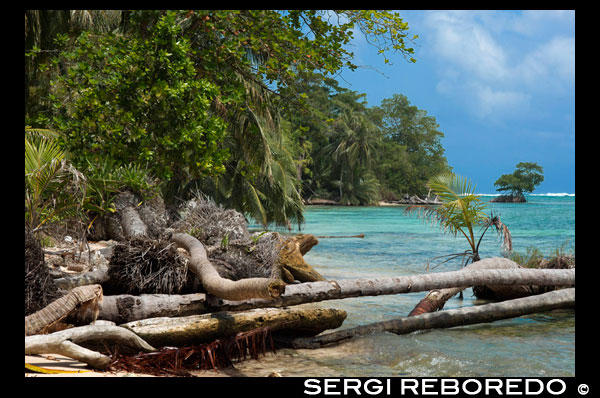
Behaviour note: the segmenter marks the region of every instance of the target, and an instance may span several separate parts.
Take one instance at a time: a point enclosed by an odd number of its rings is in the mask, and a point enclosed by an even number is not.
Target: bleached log
[[[25,355],[46,354],[58,354],[66,356],[88,364],[93,368],[102,369],[106,368],[110,362],[110,357],[79,345],[81,344],[96,344],[101,345],[105,342],[110,341],[116,342],[120,345],[138,350],[147,351],[155,351],[155,348],[150,345],[134,333],[124,328],[116,326],[96,325],[89,325],[85,326],[72,328],[49,334],[28,336],[25,337]]]
[[[507,285],[519,285],[523,284],[571,286],[575,286],[575,270],[525,269],[492,269],[470,270],[466,270],[395,277],[312,282],[289,285],[281,296],[273,299],[254,299],[239,301],[224,300],[210,295],[197,294],[191,295],[151,295],[129,296],[125,295],[113,296],[105,296],[101,306],[98,318],[112,320],[118,323],[140,319],[150,314],[154,316],[179,316],[183,314],[211,312],[226,310],[241,310],[270,307],[281,307],[328,300],[364,296],[371,296],[417,292],[448,288],[486,284]]]
[[[340,342],[353,337],[380,332],[391,332],[397,334],[406,334],[418,330],[454,327],[506,319],[534,313],[575,306],[575,288],[568,288],[528,297],[495,303],[442,311],[396,319],[360,326],[326,334],[311,338],[296,338],[286,341],[292,348],[319,348],[326,345]]]

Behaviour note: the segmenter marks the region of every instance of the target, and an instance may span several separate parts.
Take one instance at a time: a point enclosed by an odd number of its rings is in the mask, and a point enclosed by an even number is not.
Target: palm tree
[[[329,145],[329,150],[333,160],[337,162],[339,169],[339,180],[336,184],[339,189],[340,202],[352,204],[352,202],[356,202],[356,195],[344,195],[344,186],[350,185],[352,191],[354,183],[366,181],[362,174],[369,172],[372,160],[372,156],[380,140],[376,126],[362,115],[345,109],[334,125],[334,141]],[[344,182],[344,174],[349,175]]]
[[[487,205],[475,193],[475,186],[467,179],[450,172],[445,172],[431,178],[427,185],[433,194],[438,196],[442,203],[438,206],[418,205],[408,206],[404,212],[411,213],[417,212],[421,216],[438,222],[444,230],[456,236],[460,233],[465,237],[471,249],[462,253],[447,255],[451,258],[445,261],[461,256],[465,257],[464,266],[470,260],[474,262],[479,260],[479,246],[484,235],[490,226],[494,226],[497,232],[504,236],[503,249],[510,251],[512,247],[510,232],[497,215],[491,214],[490,218],[483,212]],[[474,229],[477,225],[484,228],[480,238],[476,241]]]
[[[300,182],[296,177],[296,167],[292,157],[285,147],[276,105],[270,92],[254,82],[239,75],[239,81],[245,88],[247,98],[243,107],[232,106],[227,107],[216,104],[215,109],[228,123],[230,132],[224,143],[232,156],[225,164],[225,173],[208,179],[193,181],[189,186],[198,188],[218,203],[250,216],[265,227],[272,223],[291,229],[291,223],[296,222],[299,226],[303,221],[303,204],[300,192]]]
[[[60,148],[55,139],[57,134],[51,130],[39,129],[33,129],[25,127],[25,209],[26,221],[34,233],[48,223],[66,215],[76,215],[83,205],[86,197],[86,181],[83,175],[78,170],[74,168],[66,158],[65,152]]]

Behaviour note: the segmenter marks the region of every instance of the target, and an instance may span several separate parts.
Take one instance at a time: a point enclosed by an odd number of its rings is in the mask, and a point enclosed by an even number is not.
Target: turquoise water
[[[339,345],[316,350],[300,350],[282,349],[260,361],[249,361],[238,365],[240,371],[250,375],[260,375],[264,372],[275,371],[292,376],[575,376],[575,316],[572,310],[559,310],[491,323],[429,331],[422,331],[400,336],[389,333],[381,333],[354,339]],[[468,247],[464,237],[444,234],[437,224],[425,223],[415,216],[404,214],[402,206],[354,207],[309,206],[305,212],[306,221],[301,232],[317,235],[348,235],[365,234],[364,238],[321,238],[318,245],[305,255],[305,260],[312,265],[327,279],[358,278],[418,274],[425,273],[429,261],[430,272],[457,270],[461,260],[435,266],[440,262],[433,257],[465,251]],[[561,246],[568,252],[575,252],[575,196],[529,196],[526,204],[489,203],[487,208],[495,211],[511,231],[514,250],[524,253],[528,247],[536,247],[548,256]],[[344,309],[349,315],[340,329],[406,316],[426,292],[388,296],[366,297],[328,301],[315,304],[321,307]],[[488,231],[480,247],[481,258],[501,256],[500,239],[494,231]],[[484,302],[473,297],[471,289],[466,289],[462,299],[455,297],[447,302],[445,309],[476,305]],[[482,196],[487,203],[492,196]]]

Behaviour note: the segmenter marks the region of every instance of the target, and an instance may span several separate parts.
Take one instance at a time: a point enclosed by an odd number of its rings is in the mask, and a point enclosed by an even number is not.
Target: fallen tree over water
[[[467,286],[486,284],[510,286],[530,285],[549,286],[575,286],[575,270],[517,269],[472,269],[466,268],[459,271],[455,271],[383,278],[333,280],[287,285],[283,294],[278,297],[269,299],[255,299],[239,301],[225,300],[213,296],[202,294],[178,295],[145,295],[135,296],[127,295],[105,296],[99,310],[99,318],[122,323],[157,316],[176,316],[219,311],[238,311],[256,308],[281,307],[345,298],[421,292],[436,289],[441,292],[446,289],[463,289]],[[499,262],[493,259],[480,260],[484,264],[495,264]]]
[[[575,306],[575,288],[568,288],[523,298],[494,303],[424,314],[369,324],[330,333],[311,338],[298,338],[288,339],[286,343],[293,348],[319,348],[326,345],[338,343],[350,338],[378,332],[389,332],[397,334],[406,334],[414,331],[461,326],[493,321],[521,316],[529,314],[563,308],[570,308]]]

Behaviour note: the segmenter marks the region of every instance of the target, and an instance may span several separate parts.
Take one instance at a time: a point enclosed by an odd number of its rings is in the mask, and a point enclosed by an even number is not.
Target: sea
[[[356,377],[478,377],[564,377],[575,376],[575,309],[563,309],[492,322],[445,329],[419,331],[404,335],[383,332],[351,339],[337,345],[315,349],[298,349],[280,348],[258,360],[248,360],[235,364],[236,375],[261,376],[277,373],[283,376]],[[312,265],[327,279],[386,277],[458,270],[461,265],[460,259],[443,263],[438,257],[467,250],[468,245],[464,237],[446,233],[439,225],[404,212],[404,206],[307,206],[302,227],[293,231],[321,236],[348,236],[364,234],[364,238],[319,238],[319,243],[305,255],[306,262]],[[559,251],[575,254],[575,194],[563,194],[526,195],[527,203],[490,203],[494,195],[481,194],[480,199],[488,204],[486,213],[494,212],[511,231],[514,252],[524,253],[534,247],[548,257]],[[427,292],[407,294],[353,298],[325,301],[308,305],[324,308],[338,308],[347,311],[347,317],[339,330],[406,316]],[[501,239],[494,230],[488,230],[480,246],[480,258],[502,256]],[[467,307],[488,303],[475,297],[470,288],[447,302],[444,309]]]

